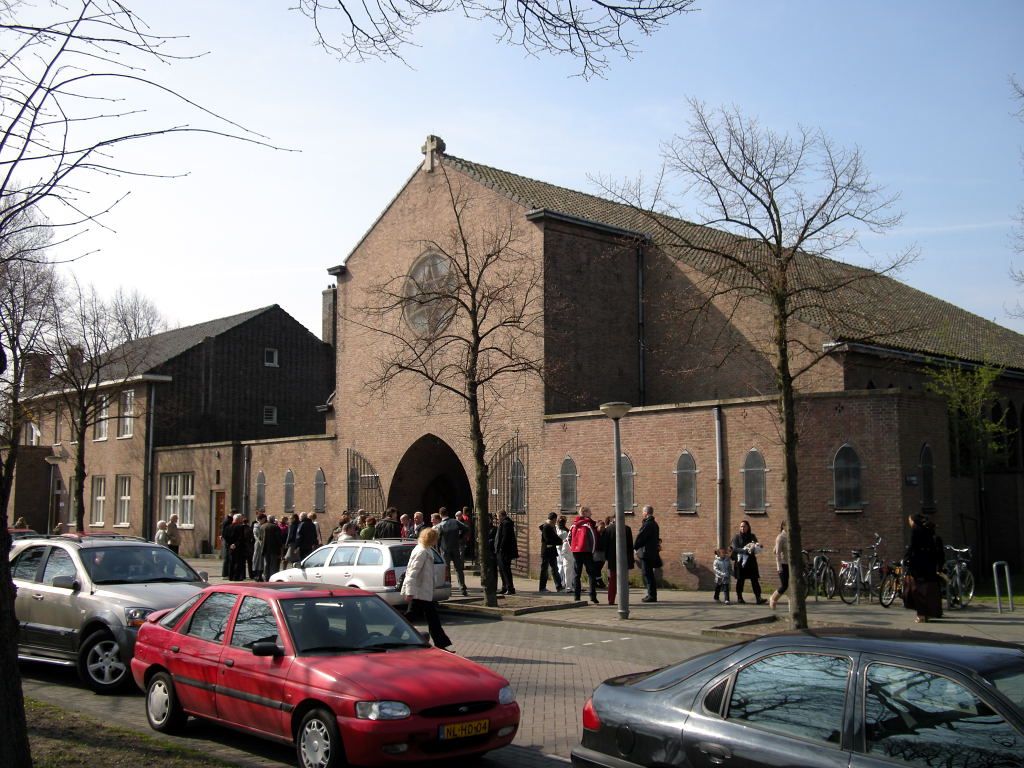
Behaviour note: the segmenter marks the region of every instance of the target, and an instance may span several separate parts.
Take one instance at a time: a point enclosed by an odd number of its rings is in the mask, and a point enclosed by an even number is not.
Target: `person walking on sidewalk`
[[[607,525],[605,530],[606,552],[606,557],[609,568],[608,599],[608,604],[613,606],[616,602],[617,592],[617,540],[614,522]],[[635,566],[634,543],[633,533],[630,527],[625,525],[626,542],[627,584],[628,582],[628,570],[632,570]]]
[[[785,522],[781,522],[780,531],[775,541],[774,548],[777,570],[780,581],[780,587],[769,597],[769,605],[771,610],[775,610],[779,599],[787,590],[790,576],[789,565],[789,543]]]
[[[512,570],[512,561],[519,557],[518,548],[514,523],[505,510],[501,510],[498,514],[498,524],[495,536],[494,550],[496,555],[497,565],[502,584],[501,594],[516,595],[514,584]]]
[[[433,528],[424,528],[419,535],[418,541],[410,556],[401,589],[401,593],[413,612],[426,618],[431,639],[435,647],[450,651],[451,641],[443,629],[438,613],[435,598],[435,573],[433,549],[439,538],[438,531]]]
[[[562,515],[557,518],[556,531],[561,543],[558,549],[558,569],[563,586],[567,589],[574,583],[575,565],[573,554],[571,550],[566,516]]]
[[[177,514],[172,514],[167,522],[167,545],[175,554],[179,553],[181,539],[178,524],[179,518]]]
[[[597,580],[594,567],[593,554],[596,547],[596,527],[589,507],[583,506],[569,530],[569,543],[573,556],[575,569],[573,583],[574,593],[576,602],[580,600],[582,587],[581,581],[584,570],[587,575],[589,583],[590,599],[592,603],[597,604],[596,588]]]
[[[539,526],[541,537],[541,559],[539,585],[539,592],[548,592],[547,585],[549,568],[551,572],[557,592],[562,592],[564,588],[558,567],[558,550],[563,542],[556,531],[555,523],[557,519],[557,513],[553,512],[548,515],[547,522]]]
[[[720,601],[720,594],[724,594],[724,601],[726,605],[730,605],[730,596],[732,565],[729,549],[724,547],[717,550],[713,565],[713,569],[715,577],[715,584],[714,599],[716,602]]]
[[[650,504],[643,507],[643,518],[639,532],[634,543],[634,548],[642,562],[642,566],[647,589],[647,594],[642,598],[642,602],[657,602],[657,581],[654,569],[662,567],[662,563],[660,555],[660,530],[655,517],[654,509]]]
[[[756,603],[763,604],[768,601],[762,598],[757,557],[757,552],[762,549],[756,536],[752,532],[749,521],[743,520],[740,524],[739,532],[734,536],[731,545],[736,566],[736,577],[737,603],[745,603],[743,592],[745,582],[749,579],[754,594]]]
[[[469,528],[451,515],[446,507],[441,507],[439,511],[441,521],[436,527],[439,536],[438,541],[438,548],[444,560],[447,574],[451,579],[451,571],[453,564],[458,580],[463,596],[468,596],[464,573],[464,563],[462,551],[462,541]]]

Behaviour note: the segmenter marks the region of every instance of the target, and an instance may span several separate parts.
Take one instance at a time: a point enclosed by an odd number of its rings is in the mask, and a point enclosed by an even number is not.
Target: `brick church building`
[[[695,260],[679,258],[660,245],[658,232],[631,207],[447,155],[442,140],[429,137],[421,165],[333,274],[337,286],[325,292],[325,339],[336,346],[336,382],[325,440],[294,439],[250,444],[255,507],[283,511],[286,492],[297,510],[324,506],[329,519],[346,509],[397,507],[404,512],[473,505],[473,462],[464,403],[412,375],[398,376],[382,390],[376,370],[395,330],[370,310],[386,295],[394,297],[452,234],[456,204],[468,240],[504,227],[516,233],[515,248],[535,264],[539,334],[524,337],[525,354],[543,362],[544,375],[517,377],[488,401],[485,421],[492,513],[504,507],[518,520],[522,569],[537,572],[537,526],[552,511],[571,516],[585,504],[600,518],[614,513],[612,424],[597,408],[604,401],[627,401],[635,407],[620,421],[627,515],[653,504],[661,525],[666,580],[687,588],[709,583],[713,548],[729,539],[744,517],[768,544],[785,518],[783,478],[771,362],[764,351],[771,316],[767,305],[749,298],[729,308],[714,301],[701,324],[683,325],[700,281]],[[801,514],[806,546],[846,548],[866,545],[876,530],[888,559],[902,555],[908,513],[932,514],[947,542],[977,546],[979,533],[988,531],[988,557],[1019,564],[1024,535],[1016,416],[1024,405],[1024,337],[884,276],[872,276],[867,290],[876,290],[880,343],[846,344],[810,315],[794,331],[801,345],[830,353],[797,383]],[[1005,461],[986,476],[986,495],[980,498],[975,477],[953,477],[946,404],[925,390],[924,367],[938,363],[976,364],[984,360],[1005,367],[997,408],[1013,431]],[[326,493],[315,503],[317,471],[326,475]],[[909,315],[920,322],[899,325]],[[986,519],[979,521],[979,497]]]
[[[626,401],[634,407],[621,421],[625,506],[635,532],[642,505],[653,504],[660,522],[666,581],[688,589],[710,584],[713,553],[746,519],[769,546],[785,517],[783,463],[771,359],[765,351],[772,318],[768,305],[749,295],[728,302],[704,294],[700,260],[667,248],[648,218],[628,206],[454,157],[435,136],[428,138],[422,163],[332,275],[337,282],[323,292],[323,341],[334,347],[335,391],[319,409],[326,417],[326,433],[157,449],[155,463],[172,462],[174,471],[203,466],[229,450],[221,481],[230,491],[230,508],[249,514],[317,510],[327,532],[343,510],[398,508],[403,512],[472,505],[474,465],[464,401],[410,373],[382,383],[379,362],[403,343],[398,325],[447,321],[446,311],[377,313],[383,297],[408,298],[409,287],[437,278],[437,252],[454,238],[480,248],[501,235],[513,246],[520,275],[531,275],[530,299],[516,310],[535,317],[517,343],[520,356],[539,363],[543,375],[519,374],[487,394],[485,424],[491,512],[506,508],[517,522],[521,570],[538,571],[538,526],[551,511],[571,517],[584,504],[598,517],[612,516],[614,503],[612,424],[597,407],[607,401]],[[851,344],[813,312],[803,313],[791,331],[800,348],[828,353],[797,382],[799,489],[805,546],[845,549],[867,545],[875,531],[883,537],[881,552],[888,560],[901,556],[907,537],[906,516],[920,511],[933,516],[946,543],[979,546],[984,535],[986,558],[1020,565],[1024,534],[1018,416],[1024,404],[1024,337],[887,277],[869,274],[856,296],[837,294],[838,302],[871,296],[879,342]],[[1011,427],[1004,458],[981,478],[955,473],[946,404],[926,389],[926,368],[939,364],[974,366],[984,361],[1004,368],[993,416]],[[185,540],[183,551],[217,547],[213,525]],[[210,497],[196,473],[195,503]],[[843,277],[855,268],[817,260]],[[770,556],[761,570],[767,582],[773,578]],[[698,323],[689,309],[703,306]],[[149,512],[160,518],[159,498]]]

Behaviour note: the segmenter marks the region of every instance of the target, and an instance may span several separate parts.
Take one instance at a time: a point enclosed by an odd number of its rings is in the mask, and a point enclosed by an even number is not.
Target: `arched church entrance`
[[[394,506],[403,514],[421,510],[428,522],[431,514],[443,506],[454,512],[464,506],[473,506],[472,492],[466,472],[456,454],[445,441],[433,434],[426,434],[411,445],[399,463],[391,483],[388,498],[388,506]]]

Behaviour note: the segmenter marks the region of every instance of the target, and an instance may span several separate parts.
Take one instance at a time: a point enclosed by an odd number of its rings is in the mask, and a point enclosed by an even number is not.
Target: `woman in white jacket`
[[[420,532],[417,544],[411,553],[401,590],[402,593],[414,612],[421,612],[426,617],[431,638],[435,647],[450,651],[451,641],[442,627],[434,598],[435,576],[435,565],[433,549],[438,539],[438,531],[429,527]]]

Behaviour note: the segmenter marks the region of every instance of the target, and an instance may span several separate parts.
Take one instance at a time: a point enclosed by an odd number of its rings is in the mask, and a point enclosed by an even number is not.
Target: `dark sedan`
[[[1006,768],[1024,766],[1024,648],[1011,644],[926,633],[837,630],[781,633],[716,650],[663,669],[610,679],[601,684],[584,706],[582,743],[571,754],[577,768],[652,766],[783,766],[863,768],[870,766],[919,766],[926,768]]]

